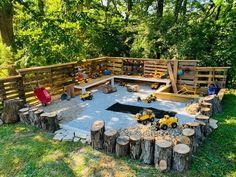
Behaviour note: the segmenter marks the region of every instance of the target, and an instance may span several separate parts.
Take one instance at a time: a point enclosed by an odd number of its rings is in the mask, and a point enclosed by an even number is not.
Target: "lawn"
[[[0,127],[0,176],[32,176],[36,177],[49,176],[61,177],[86,176],[157,176],[236,176],[236,91],[231,91],[226,94],[222,104],[224,112],[214,117],[219,121],[219,128],[213,132],[198,150],[194,158],[190,170],[185,174],[168,173],[164,174],[160,174],[152,167],[144,165],[138,162],[123,158],[124,159],[118,159],[113,155],[107,155],[102,152],[92,150],[90,146],[80,144],[82,143],[60,142],[56,142],[52,140],[53,135],[42,131],[33,127],[22,125],[24,124],[6,125]]]

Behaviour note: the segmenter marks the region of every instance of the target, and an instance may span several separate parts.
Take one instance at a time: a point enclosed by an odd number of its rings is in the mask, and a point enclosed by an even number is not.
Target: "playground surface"
[[[60,125],[63,129],[78,131],[85,134],[90,134],[90,127],[94,121],[100,119],[104,120],[107,128],[121,129],[135,126],[139,123],[134,119],[134,115],[130,113],[119,112],[107,110],[108,108],[117,103],[133,106],[141,107],[145,107],[152,108],[164,111],[168,111],[177,112],[176,116],[181,124],[188,122],[194,121],[194,116],[190,115],[185,112],[185,108],[187,103],[176,102],[163,100],[158,100],[154,102],[150,103],[141,102],[137,102],[137,97],[145,98],[148,95],[154,92],[149,86],[141,86],[139,92],[128,92],[126,88],[116,85],[118,91],[110,94],[105,94],[100,90],[92,89],[93,95],[93,100],[82,101],[78,96],[69,101],[62,101],[66,104],[72,102],[74,103],[67,109],[63,109],[62,106],[52,105],[54,109],[46,108],[51,111],[60,112],[59,115],[62,115],[64,119]],[[67,120],[67,115],[71,115],[73,112],[74,119]],[[59,102],[58,104],[63,104]]]

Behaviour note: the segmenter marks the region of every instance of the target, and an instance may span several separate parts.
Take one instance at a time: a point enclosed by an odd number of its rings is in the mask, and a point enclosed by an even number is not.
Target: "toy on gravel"
[[[148,109],[144,109],[144,110],[139,113],[138,113],[135,115],[135,119],[140,123],[144,123],[142,124],[146,125],[148,121],[153,122],[155,118],[155,115],[152,110]]]
[[[157,130],[161,129],[165,130],[169,127],[176,128],[178,125],[178,119],[175,117],[171,117],[168,115],[166,115],[158,121],[156,123],[156,128]]]

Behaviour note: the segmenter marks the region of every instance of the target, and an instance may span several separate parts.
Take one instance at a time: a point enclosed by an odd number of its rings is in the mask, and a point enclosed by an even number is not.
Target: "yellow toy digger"
[[[92,100],[93,96],[91,92],[87,92],[85,93],[80,95],[80,99],[83,101],[88,100]]]
[[[148,121],[153,122],[155,118],[155,115],[152,110],[148,109],[144,109],[142,112],[138,113],[135,115],[135,119],[140,123],[144,123],[142,124],[146,125]]]
[[[178,125],[178,119],[175,117],[170,117],[169,115],[165,115],[164,117],[159,120],[156,124],[156,130],[162,129],[165,130],[169,127],[176,128]]]
[[[152,101],[156,101],[156,96],[154,94],[150,94],[150,95],[146,97],[143,101],[147,103],[151,103]]]

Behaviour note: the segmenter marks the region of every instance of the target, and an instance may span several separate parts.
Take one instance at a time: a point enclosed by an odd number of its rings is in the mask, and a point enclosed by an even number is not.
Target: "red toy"
[[[36,96],[44,106],[45,106],[51,102],[51,97],[46,89],[43,87],[39,88],[41,87],[38,87],[34,88],[34,93]]]

